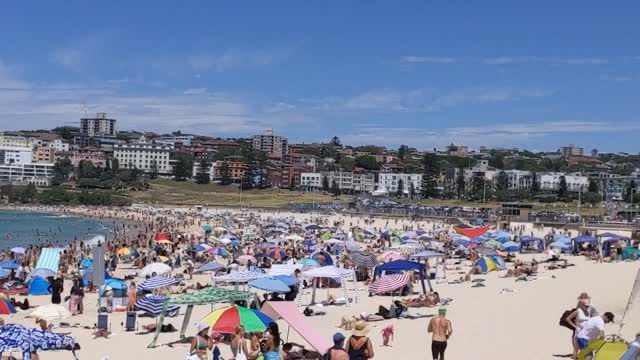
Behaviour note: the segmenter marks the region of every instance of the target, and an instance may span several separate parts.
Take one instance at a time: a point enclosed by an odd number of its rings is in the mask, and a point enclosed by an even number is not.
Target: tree
[[[320,157],[323,158],[333,158],[335,157],[337,152],[334,146],[330,145],[323,145],[321,148],[320,153]]]
[[[361,167],[367,170],[379,170],[380,167],[374,156],[370,156],[366,155],[368,156],[362,156],[355,159],[355,164],[356,166]]]
[[[632,180],[627,184],[625,196],[625,201],[631,203],[631,202],[636,203],[635,201],[632,201],[632,196],[634,196],[633,200],[635,200],[635,196],[638,192],[637,191],[637,186],[636,181]]]
[[[342,145],[340,139],[336,136],[335,136],[331,139],[330,144],[331,145],[335,147],[341,147]]]
[[[533,172],[531,176],[531,188],[530,186],[531,193],[535,195],[536,194],[540,191],[540,189],[537,177],[537,173],[535,172]]]
[[[560,178],[557,195],[559,199],[563,199],[567,196],[568,192],[568,189],[566,180],[565,176],[561,176]]]
[[[230,171],[230,169],[228,164],[226,161],[221,164],[220,169],[220,175],[221,181],[220,179],[220,184],[226,186],[226,185],[230,185],[232,182]]]
[[[53,176],[51,180],[51,184],[55,186],[59,186],[65,182],[69,179],[69,175],[73,172],[73,165],[69,159],[65,158],[66,159],[59,159],[55,162],[53,170]]]
[[[401,180],[400,178],[398,182],[396,196],[398,197],[402,197],[404,194],[404,186],[402,178]]]
[[[598,149],[595,148],[591,150],[591,155],[592,157],[596,157],[597,156],[599,152]]]
[[[179,153],[176,157],[176,161],[173,170],[173,176],[176,181],[185,181],[191,177],[193,172],[193,160],[192,156],[183,153]]]
[[[112,161],[111,166],[112,171],[114,175],[117,175],[120,169],[119,164],[119,160],[116,158],[115,157]]]
[[[210,183],[210,175],[209,171],[210,165],[205,158],[202,158],[198,164],[196,173],[195,180],[197,184],[206,184]]]
[[[77,172],[76,171],[78,180],[79,179],[84,178],[97,178],[98,176],[98,172],[94,164],[89,160],[81,160],[78,165]]]
[[[474,173],[471,184],[471,196],[472,200],[479,201],[484,199],[486,195],[486,181],[484,173]]]
[[[341,191],[335,179],[334,178],[331,184],[331,191],[332,193],[336,198],[340,196]]]
[[[590,179],[589,182],[588,188],[588,192],[597,193],[599,193],[599,188],[598,183],[594,180],[596,179]]]
[[[408,151],[408,146],[404,145],[401,145],[398,150],[398,158],[403,161],[405,160],[405,156],[407,155]]]
[[[497,176],[495,186],[496,190],[501,191],[505,191],[509,189],[509,180],[508,176],[505,171],[500,171]]]
[[[461,199],[462,198],[464,194],[466,189],[465,178],[464,170],[461,166],[458,170],[458,172],[456,182],[456,194],[459,199]]]
[[[343,157],[342,159],[341,157],[339,164],[341,168],[345,171],[349,172],[353,171],[353,170],[355,166],[355,160],[352,158],[347,157]]]
[[[581,199],[583,203],[594,205],[600,202],[601,201],[601,197],[599,193],[597,192],[587,192],[583,194],[582,193]]]
[[[423,175],[421,187],[422,197],[426,199],[427,198],[436,197],[438,194],[438,184],[437,180],[439,173],[439,169],[437,159],[435,153],[426,153],[423,160]]]
[[[153,159],[150,165],[149,178],[152,179],[156,179],[158,178],[159,172],[157,160]]]
[[[324,192],[328,192],[330,191],[330,187],[329,180],[327,176],[323,176],[322,181],[322,189]]]

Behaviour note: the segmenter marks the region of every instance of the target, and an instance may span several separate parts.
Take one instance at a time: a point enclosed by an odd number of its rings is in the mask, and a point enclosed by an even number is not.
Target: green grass
[[[189,181],[183,182],[178,182],[166,179],[151,180],[149,191],[130,192],[129,196],[135,201],[157,204],[178,205],[198,205],[240,207],[278,208],[284,208],[291,203],[336,202],[347,202],[349,198],[344,196],[337,199],[322,194],[273,189],[240,191],[238,185],[223,186],[216,184],[197,184]]]

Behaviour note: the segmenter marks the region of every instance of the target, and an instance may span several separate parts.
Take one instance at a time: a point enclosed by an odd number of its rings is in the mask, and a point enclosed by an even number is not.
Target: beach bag
[[[248,360],[247,356],[243,352],[242,348],[242,344],[239,344],[237,350],[235,358],[235,360]]]
[[[575,309],[571,309],[564,311],[560,319],[559,324],[561,327],[565,327],[573,331],[574,330],[575,330],[567,320],[567,319]]]

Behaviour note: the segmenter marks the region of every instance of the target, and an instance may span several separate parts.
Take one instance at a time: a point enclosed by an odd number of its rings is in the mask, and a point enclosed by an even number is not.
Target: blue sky
[[[64,124],[76,124],[84,112],[106,111],[118,120],[119,129],[170,131],[178,129],[215,136],[249,136],[271,127],[294,142],[328,141],[334,134],[349,144],[382,144],[393,148],[405,143],[425,150],[454,142],[476,147],[480,145],[550,150],[569,142],[604,151],[638,152],[640,96],[640,3],[636,1],[544,1],[528,2],[500,1],[331,1],[317,2],[291,1],[187,1],[81,1],[47,2],[26,1],[0,4],[0,129],[49,128]]]

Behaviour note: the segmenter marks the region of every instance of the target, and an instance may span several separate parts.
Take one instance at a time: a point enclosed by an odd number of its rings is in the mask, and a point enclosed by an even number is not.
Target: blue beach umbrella
[[[284,293],[290,292],[290,288],[282,281],[278,279],[274,278],[263,278],[257,279],[249,282],[249,286],[269,292],[273,292]]]
[[[273,277],[276,279],[282,281],[285,285],[290,286],[292,286],[298,283],[299,281],[295,278],[291,276],[285,275],[278,275]]]
[[[512,241],[503,242],[501,246],[504,251],[509,252],[516,252],[520,250],[520,244],[517,243]]]
[[[0,262],[0,268],[5,269],[11,270],[15,270],[19,267],[17,263],[12,261],[7,261],[5,262]]]
[[[199,268],[198,268],[196,272],[202,272],[217,271],[225,268],[225,266],[216,262],[213,262],[213,261],[203,265]]]

